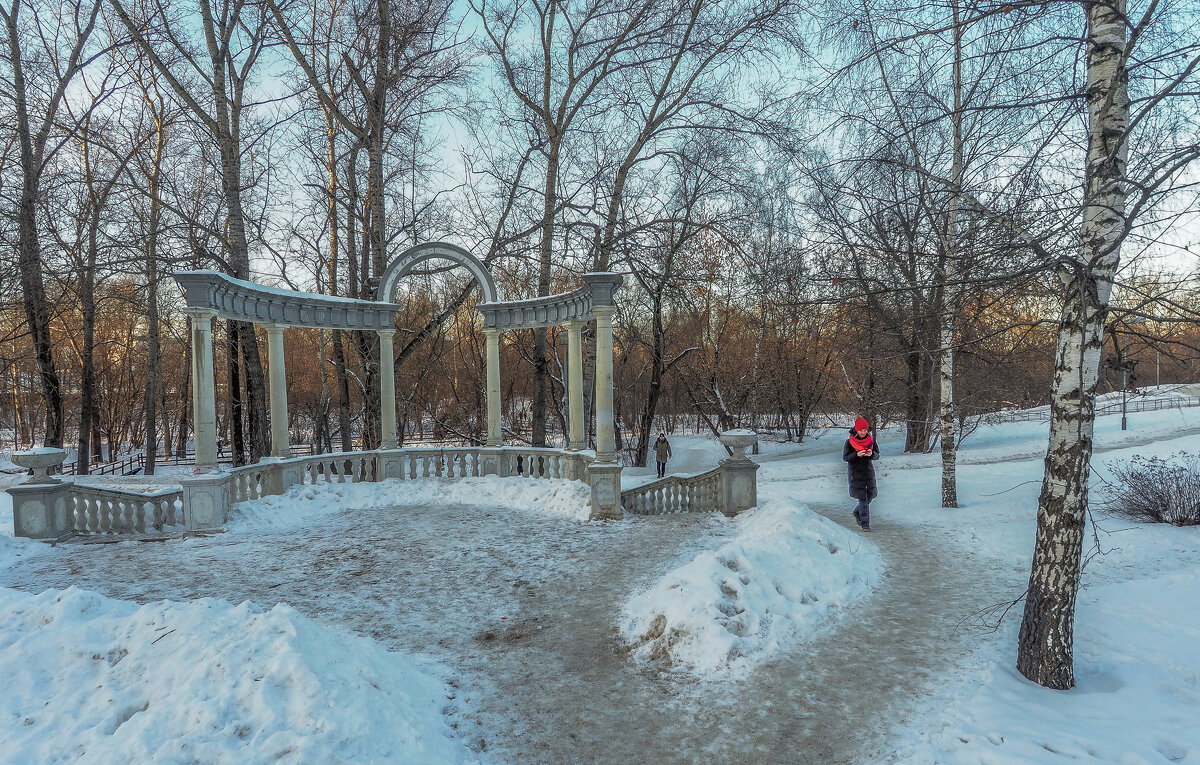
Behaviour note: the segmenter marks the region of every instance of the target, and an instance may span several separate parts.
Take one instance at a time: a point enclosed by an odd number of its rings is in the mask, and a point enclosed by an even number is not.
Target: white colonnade
[[[500,342],[504,331],[559,326],[567,330],[568,450],[583,451],[587,442],[584,430],[582,355],[583,326],[594,319],[596,330],[596,372],[595,379],[596,457],[587,474],[593,489],[593,517],[620,518],[620,465],[616,453],[613,414],[613,294],[623,281],[619,274],[603,272],[583,275],[584,286],[572,292],[518,301],[500,301],[487,266],[462,248],[444,243],[428,243],[408,249],[389,264],[380,278],[378,300],[356,300],[271,288],[211,271],[180,272],[174,275],[184,290],[192,326],[196,467],[200,473],[216,467],[215,383],[213,377],[212,319],[219,318],[263,324],[267,334],[271,423],[271,458],[282,459],[289,456],[284,330],[290,326],[377,332],[379,340],[380,378],[380,441],[385,450],[398,447],[394,369],[395,315],[401,307],[389,302],[398,282],[418,263],[435,258],[448,259],[468,269],[478,280],[485,299],[476,308],[483,315],[486,344],[487,448],[503,447],[501,415]]]

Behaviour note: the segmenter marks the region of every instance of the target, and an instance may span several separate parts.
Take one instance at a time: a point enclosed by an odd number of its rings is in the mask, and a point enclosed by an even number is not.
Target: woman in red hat
[[[843,449],[843,459],[848,465],[849,496],[858,500],[858,504],[853,513],[856,520],[864,531],[870,531],[870,501],[878,495],[877,485],[873,462],[879,459],[879,453],[876,441],[871,434],[868,421],[861,417],[856,420]]]

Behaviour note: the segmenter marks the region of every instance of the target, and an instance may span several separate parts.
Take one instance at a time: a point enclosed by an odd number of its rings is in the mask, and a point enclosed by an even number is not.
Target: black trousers
[[[665,477],[666,463],[664,462],[656,462],[657,470],[657,476],[661,478],[661,477]]]
[[[864,500],[860,499],[853,514],[859,525],[865,528],[870,526],[870,500]]]

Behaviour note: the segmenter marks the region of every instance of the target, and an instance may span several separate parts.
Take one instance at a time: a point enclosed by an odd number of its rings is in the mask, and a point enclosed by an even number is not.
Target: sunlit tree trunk
[[[1063,689],[1073,688],[1073,635],[1076,595],[1079,586],[1090,462],[1093,446],[1094,405],[1103,341],[1103,330],[1125,230],[1127,139],[1129,120],[1126,61],[1127,21],[1125,0],[1115,0],[1110,4],[1086,4],[1088,59],[1087,113],[1089,134],[1085,174],[1085,196],[1077,260],[1059,271],[1066,299],[1059,331],[1051,407],[1050,433],[1039,505],[1035,549],[1018,644],[1017,669],[1027,678],[1048,688]]]
[[[952,148],[953,154],[951,172],[952,196],[947,214],[945,253],[945,264],[942,270],[942,307],[938,360],[939,394],[939,421],[942,471],[941,502],[943,508],[958,508],[956,470],[957,434],[954,395],[954,348],[958,311],[960,242],[958,229],[961,191],[964,170],[963,137],[962,27],[960,21],[958,0],[952,2],[954,59],[952,78],[953,101],[952,124]]]

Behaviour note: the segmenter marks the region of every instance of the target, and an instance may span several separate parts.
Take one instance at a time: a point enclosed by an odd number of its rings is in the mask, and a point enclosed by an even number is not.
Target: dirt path
[[[734,683],[687,684],[653,677],[630,666],[627,656],[611,650],[611,622],[597,617],[621,605],[597,590],[561,593],[570,598],[569,625],[575,640],[565,642],[548,635],[533,640],[527,651],[527,675],[503,678],[502,688],[515,702],[507,719],[524,741],[504,746],[518,762],[841,763],[876,761],[889,753],[885,730],[902,720],[936,684],[939,673],[965,657],[974,648],[971,628],[955,632],[956,625],[978,610],[999,601],[1026,575],[1024,571],[992,572],[966,552],[947,558],[947,539],[931,530],[881,524],[870,539],[881,548],[889,572],[872,598],[848,610],[829,635],[760,669],[752,678]],[[623,593],[625,562],[612,560],[595,572]],[[850,519],[844,509],[816,508],[841,523]]]
[[[372,637],[393,648],[423,654],[455,670],[462,688],[461,733],[497,760],[515,763],[744,763],[845,763],[877,759],[889,752],[885,733],[972,645],[971,631],[953,634],[957,622],[1000,599],[1026,572],[992,572],[938,530],[881,523],[869,538],[883,553],[888,574],[873,596],[849,610],[827,635],[738,682],[699,683],[663,678],[634,664],[613,640],[616,615],[627,594],[699,547],[714,547],[730,529],[728,522],[715,517],[633,518],[618,525],[589,525],[459,507],[350,512],[300,533],[254,536],[230,534],[184,542],[75,546],[17,567],[0,576],[0,584],[28,590],[74,585],[140,601],[212,596],[269,606],[286,601],[310,616]],[[842,524],[851,520],[845,508],[816,507]]]

